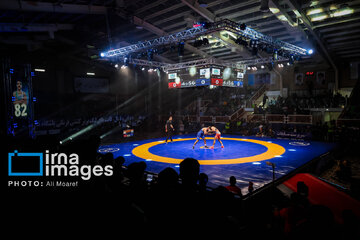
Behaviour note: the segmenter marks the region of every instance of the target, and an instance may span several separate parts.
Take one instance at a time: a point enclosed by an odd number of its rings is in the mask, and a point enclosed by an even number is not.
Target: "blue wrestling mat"
[[[224,149],[217,140],[214,149],[204,148],[204,141],[200,140],[193,150],[192,146],[196,140],[195,135],[179,135],[173,137],[173,142],[164,143],[165,138],[154,139],[107,145],[103,145],[97,150],[101,153],[111,152],[115,157],[122,156],[125,158],[125,167],[133,162],[145,161],[147,165],[146,171],[158,173],[167,167],[172,167],[179,173],[179,163],[184,159],[188,157],[197,159],[200,164],[200,172],[206,173],[209,178],[209,187],[215,187],[220,185],[225,186],[229,185],[229,176],[235,176],[237,180],[237,185],[243,190],[243,194],[247,194],[248,181],[253,181],[255,189],[259,188],[272,181],[272,168],[265,163],[269,161],[276,164],[275,172],[276,178],[280,178],[313,159],[331,150],[336,145],[332,144],[319,142],[290,140],[240,136],[232,135],[222,135],[221,141],[224,143]],[[206,137],[207,146],[212,146],[213,142],[213,137]]]

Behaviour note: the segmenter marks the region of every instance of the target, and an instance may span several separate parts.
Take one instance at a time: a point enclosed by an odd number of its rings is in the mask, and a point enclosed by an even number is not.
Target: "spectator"
[[[199,178],[200,165],[198,161],[196,159],[190,158],[185,158],[180,164],[180,177],[182,180],[182,185],[184,189],[191,191],[197,191],[197,182]]]
[[[206,192],[206,187],[208,182],[208,178],[207,174],[203,173],[200,173],[199,176],[199,191],[202,192]]]
[[[253,184],[254,183],[250,181],[248,185],[248,192],[251,194],[252,193],[254,189]]]
[[[236,186],[236,178],[233,176],[232,175],[229,179],[229,181],[230,185],[226,186],[226,189],[234,194],[239,196],[242,197],[242,193],[240,188]]]

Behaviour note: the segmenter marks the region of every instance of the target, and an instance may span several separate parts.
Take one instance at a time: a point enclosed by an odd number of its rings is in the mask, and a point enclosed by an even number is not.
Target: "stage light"
[[[247,70],[250,70],[252,68],[248,67],[247,66]]]
[[[117,64],[115,64],[115,68],[118,68],[120,66]]]
[[[129,58],[127,55],[124,59],[124,65],[127,66],[128,66],[129,62]]]
[[[182,41],[183,42],[179,42],[178,45],[178,56],[180,57],[184,55],[184,42]]]
[[[208,6],[208,4],[203,0],[198,0],[198,3],[200,7],[207,8]]]
[[[289,59],[289,63],[291,66],[294,62],[294,55],[290,55]]]
[[[242,38],[238,38],[235,40],[235,44],[236,43],[239,45],[248,46],[248,42]]]
[[[263,65],[261,65],[261,69],[264,69],[266,67]]]
[[[140,69],[143,71],[146,69],[143,67]]]
[[[203,44],[203,40],[195,40],[193,46],[195,47],[199,47]]]
[[[39,72],[45,72],[45,69],[36,69],[38,68],[34,69],[34,71]]]
[[[245,29],[246,31],[246,24],[244,23],[243,22],[240,26],[240,30],[244,31]]]
[[[148,61],[153,61],[153,51],[154,50],[150,49],[147,51],[147,55]]]
[[[208,45],[209,44],[209,40],[207,38],[203,38],[203,45]]]
[[[89,76],[94,76],[95,74],[96,73],[90,72],[85,73]]]
[[[313,54],[314,50],[313,52],[313,49],[310,49],[306,52],[310,55]]]
[[[105,57],[105,53],[103,52],[101,52],[100,55],[101,57]]]

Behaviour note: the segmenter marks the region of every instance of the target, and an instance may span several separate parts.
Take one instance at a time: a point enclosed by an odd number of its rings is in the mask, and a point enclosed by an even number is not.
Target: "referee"
[[[167,141],[170,137],[171,142],[173,141],[172,136],[174,129],[174,128],[172,124],[172,116],[170,116],[165,125],[165,129],[166,137],[165,143],[167,143]]]

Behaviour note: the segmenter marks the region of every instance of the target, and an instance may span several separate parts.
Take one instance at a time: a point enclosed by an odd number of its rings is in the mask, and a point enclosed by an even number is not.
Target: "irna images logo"
[[[65,153],[50,153],[48,149],[43,153],[21,153],[15,150],[13,153],[8,153],[8,176],[54,176],[58,177],[63,176],[69,176],[73,177],[80,176],[84,180],[89,180],[93,176],[99,176],[103,175],[108,176],[113,176],[113,165],[100,166],[102,165],[80,165],[79,158],[78,154],[72,153],[68,155]]]

